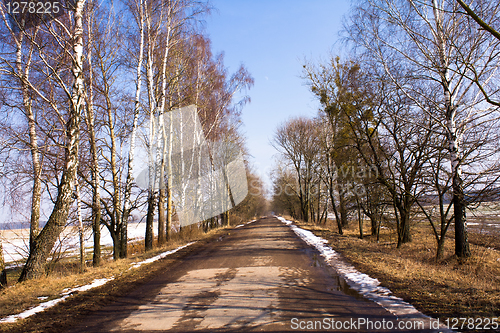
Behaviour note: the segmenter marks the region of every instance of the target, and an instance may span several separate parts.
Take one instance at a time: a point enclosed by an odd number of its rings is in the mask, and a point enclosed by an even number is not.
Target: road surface
[[[209,243],[185,258],[175,268],[138,287],[131,293],[120,298],[116,302],[89,316],[84,322],[73,328],[70,332],[177,332],[298,331],[316,326],[316,330],[357,332],[366,331],[384,332],[382,324],[390,321],[396,328],[396,318],[377,304],[364,299],[348,288],[329,266],[325,265],[318,253],[299,238],[285,225],[272,216],[230,231],[229,235],[222,237],[216,242]],[[379,329],[368,329],[356,324],[360,321],[379,325]],[[333,330],[337,322],[343,323],[345,329]]]

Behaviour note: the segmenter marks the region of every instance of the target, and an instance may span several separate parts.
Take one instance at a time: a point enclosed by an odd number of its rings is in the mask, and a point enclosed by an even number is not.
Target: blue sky
[[[247,139],[247,145],[252,156],[250,160],[258,174],[269,184],[268,176],[273,164],[273,156],[277,153],[269,143],[277,126],[291,117],[302,116],[315,116],[319,105],[301,78],[303,64],[305,59],[312,60],[327,59],[330,54],[339,54],[340,46],[337,42],[342,23],[342,16],[348,12],[350,1],[330,0],[296,1],[268,0],[212,0],[211,4],[217,9],[206,20],[206,31],[211,39],[214,53],[225,52],[225,64],[232,73],[243,63],[255,79],[255,86],[248,92],[252,102],[244,107],[242,115],[243,124],[242,132]]]

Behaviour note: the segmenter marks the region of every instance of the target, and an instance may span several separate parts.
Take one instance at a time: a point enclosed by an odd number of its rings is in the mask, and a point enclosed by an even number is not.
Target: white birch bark
[[[153,244],[153,222],[155,193],[157,187],[156,183],[158,179],[157,174],[157,164],[154,159],[156,151],[157,140],[156,130],[157,126],[155,122],[157,110],[157,101],[155,97],[155,92],[157,88],[154,81],[153,59],[155,51],[158,31],[155,31],[155,27],[152,26],[153,17],[150,9],[146,1],[145,12],[145,20],[147,35],[147,48],[146,71],[146,81],[148,94],[149,118],[149,152],[148,156],[149,162],[149,172],[148,209],[146,222],[145,243],[145,249],[151,249]]]
[[[32,99],[30,96],[30,85],[29,78],[32,62],[34,47],[30,43],[26,61],[23,64],[23,51],[24,39],[26,32],[22,31],[16,33],[10,29],[7,18],[2,6],[0,6],[0,12],[3,22],[8,29],[10,35],[16,46],[16,64],[12,68],[12,72],[8,71],[6,72],[13,76],[15,81],[19,81],[21,90],[23,105],[22,109],[28,123],[29,147],[32,159],[32,168],[33,181],[31,205],[30,230],[30,249],[33,248],[35,240],[39,232],[40,207],[41,195],[41,169],[40,152],[38,144],[38,134],[37,134],[35,117],[32,106]],[[38,27],[34,27],[31,38],[35,38],[38,32]]]
[[[31,46],[29,54],[28,60],[23,69],[22,58],[22,49],[24,32],[20,32],[19,38],[16,42],[17,46],[17,55],[16,59],[18,75],[22,90],[24,111],[28,122],[30,149],[32,158],[33,174],[33,181],[31,210],[30,229],[30,249],[34,247],[34,243],[39,232],[40,207],[41,201],[41,170],[40,153],[38,145],[38,137],[36,129],[36,123],[32,105],[32,100],[29,95],[29,86],[27,82],[29,79],[29,74],[33,49]]]
[[[82,72],[83,56],[83,25],[82,21],[84,12],[85,0],[76,0],[75,5],[74,22],[73,43],[72,47],[73,51],[73,58],[72,71],[74,80],[71,95],[69,110],[69,118],[67,122],[66,156],[56,201],[52,212],[45,226],[40,233],[34,247],[30,252],[29,256],[19,279],[21,281],[34,278],[44,274],[44,267],[46,260],[56,241],[63,229],[69,213],[69,209],[73,201],[73,187],[77,169],[80,122],[80,116],[83,108],[84,100],[84,85]]]
[[[166,132],[165,128],[164,115],[166,103],[167,77],[167,63],[170,51],[171,26],[172,14],[173,10],[170,4],[167,10],[167,25],[164,50],[161,69],[161,89],[157,123],[159,127],[157,134],[158,136],[157,141],[158,143],[156,155],[156,162],[159,163],[159,179],[158,186],[159,184],[158,209],[158,242],[160,245],[164,243],[166,239],[165,212],[165,186],[164,182],[165,160],[165,154],[167,153],[166,146]],[[167,214],[169,211],[167,207]]]
[[[449,59],[447,56],[447,50],[444,33],[443,20],[444,8],[438,4],[437,0],[433,0],[433,8],[434,18],[436,25],[436,33],[440,64],[441,81],[444,91],[446,125],[452,176],[452,182],[453,200],[455,220],[455,254],[460,257],[469,257],[471,254],[468,242],[466,217],[464,195],[463,191],[462,170],[460,163],[461,158],[460,153],[460,143],[458,139],[456,119],[457,107],[455,103],[453,94],[450,88],[449,65]]]

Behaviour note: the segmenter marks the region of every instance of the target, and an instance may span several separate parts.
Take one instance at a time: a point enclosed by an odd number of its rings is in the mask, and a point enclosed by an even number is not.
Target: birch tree
[[[29,256],[21,274],[19,280],[22,281],[40,276],[44,273],[44,264],[48,256],[64,226],[69,213],[69,209],[73,201],[73,184],[76,176],[77,168],[80,122],[80,117],[84,103],[84,89],[82,68],[83,62],[83,20],[85,0],[77,0],[75,3],[75,9],[73,15],[73,23],[70,29],[64,30],[71,44],[71,51],[73,82],[71,89],[66,89],[69,107],[68,116],[66,123],[66,144],[65,148],[66,154],[62,173],[55,204],[51,214],[46,224],[37,237],[35,242],[35,246],[30,251]],[[66,52],[70,51],[69,47]]]
[[[146,84],[148,95],[149,133],[149,178],[148,209],[146,222],[145,249],[151,249],[153,244],[153,222],[158,190],[162,181],[159,173],[165,166],[162,154],[163,150],[161,144],[165,139],[165,130],[161,121],[166,108],[167,78],[167,66],[170,52],[175,42],[174,38],[179,37],[180,29],[179,20],[183,20],[181,11],[186,9],[183,1],[171,1],[164,3],[158,3],[154,1],[147,1],[145,5],[146,53]],[[159,204],[164,204],[164,196],[162,191]],[[161,216],[161,224],[164,225],[164,220]]]
[[[32,93],[29,84],[30,76],[33,60],[34,47],[28,40],[36,37],[39,28],[35,28],[28,32],[22,30],[16,33],[10,27],[8,30],[10,39],[13,41],[15,48],[15,66],[9,63],[9,60],[4,58],[2,60],[6,68],[11,68],[4,73],[10,76],[18,83],[22,101],[21,109],[24,115],[28,125],[28,132],[29,136],[28,147],[31,153],[33,186],[32,185],[30,231],[30,248],[34,248],[34,243],[39,231],[40,209],[41,202],[42,180],[41,182],[42,173],[41,156],[38,141],[38,136],[33,105]],[[0,5],[0,12],[2,16],[2,20],[5,27],[9,27],[8,19],[3,6]]]
[[[86,89],[88,92],[86,100],[86,116],[85,120],[89,135],[91,159],[91,176],[92,198],[92,219],[93,241],[93,266],[99,266],[101,263],[101,246],[100,242],[101,234],[101,200],[99,178],[100,180],[98,151],[96,133],[95,115],[94,106],[94,72],[93,59],[94,37],[94,33],[93,29],[96,25],[94,20],[95,18],[95,7],[96,5],[94,1],[89,1],[89,12],[87,16],[87,54],[88,73],[86,85]]]

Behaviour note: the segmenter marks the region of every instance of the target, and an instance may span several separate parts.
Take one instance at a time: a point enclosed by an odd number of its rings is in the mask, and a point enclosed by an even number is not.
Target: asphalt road
[[[376,303],[365,300],[350,289],[321,258],[316,250],[311,248],[293,233],[290,228],[272,216],[233,230],[228,235],[208,244],[185,258],[175,268],[136,288],[133,292],[118,299],[73,328],[71,332],[190,332],[281,331],[381,332],[398,330],[384,329],[389,321],[397,328],[396,318]],[[341,322],[344,329],[334,329],[337,322]],[[379,328],[366,329],[369,322]]]

